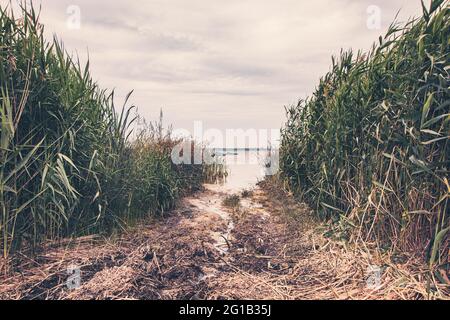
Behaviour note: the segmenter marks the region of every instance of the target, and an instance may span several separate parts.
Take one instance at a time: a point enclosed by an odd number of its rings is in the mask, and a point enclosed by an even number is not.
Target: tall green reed
[[[160,127],[140,132],[134,140],[129,138],[136,119],[134,107],[128,107],[128,95],[120,113],[116,111],[114,92],[110,93],[99,88],[90,75],[89,62],[84,66],[66,53],[61,43],[56,39],[50,42],[46,41],[43,34],[43,27],[38,20],[38,14],[33,7],[23,6],[18,19],[14,15],[14,11],[7,7],[0,7],[0,162],[0,248],[4,257],[24,245],[35,245],[47,239],[109,231],[142,216],[161,213],[172,207],[180,196],[189,190],[198,188],[202,181],[202,167],[176,166],[170,161],[170,148],[175,142],[168,136],[160,136]]]
[[[373,242],[382,248],[409,250],[426,253],[431,264],[446,263],[449,239],[449,148],[449,33],[450,27],[448,1],[433,1],[430,9],[424,8],[423,17],[410,21],[406,25],[392,24],[385,37],[381,37],[369,53],[342,52],[338,60],[333,58],[331,71],[323,77],[312,97],[287,109],[288,120],[282,132],[281,171],[291,188],[312,205],[323,219],[332,219],[345,229],[343,234],[348,238]]]

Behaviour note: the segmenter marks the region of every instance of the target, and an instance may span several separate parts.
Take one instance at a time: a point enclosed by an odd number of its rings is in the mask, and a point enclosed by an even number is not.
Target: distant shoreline
[[[272,149],[270,148],[206,148],[208,149],[218,151],[239,151],[268,151]]]

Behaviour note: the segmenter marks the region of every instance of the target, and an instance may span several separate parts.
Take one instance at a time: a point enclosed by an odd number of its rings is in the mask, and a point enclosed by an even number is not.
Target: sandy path
[[[229,268],[226,263],[231,244],[234,225],[230,212],[221,205],[226,195],[217,186],[207,185],[203,192],[183,199],[178,208],[171,213],[169,217],[156,221],[152,219],[143,225],[129,230],[118,238],[75,240],[63,247],[45,247],[33,260],[23,257],[17,257],[16,272],[2,277],[0,284],[0,298],[49,299],[201,299],[206,297],[208,289],[207,281]],[[79,270],[80,280],[80,287],[72,289],[67,269]]]
[[[396,265],[364,252],[349,249],[345,243],[324,238],[307,207],[298,203],[285,194],[271,190],[256,188],[252,195],[240,200],[240,206],[233,209],[224,207],[221,202],[232,192],[216,186],[208,185],[204,191],[193,196],[183,199],[178,208],[165,218],[157,220],[151,219],[127,231],[119,236],[103,239],[89,237],[74,240],[64,245],[49,245],[38,252],[33,259],[22,256],[16,256],[15,272],[0,276],[0,299],[277,299],[412,299],[426,296],[426,283],[416,280],[417,273],[410,272],[411,263]],[[366,271],[369,265],[383,265],[382,288],[368,288]],[[79,287],[71,285],[68,269],[72,268],[80,272]]]

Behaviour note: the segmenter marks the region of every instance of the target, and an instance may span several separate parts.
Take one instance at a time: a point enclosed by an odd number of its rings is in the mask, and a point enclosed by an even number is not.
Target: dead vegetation
[[[220,263],[219,255],[212,245],[213,241],[207,231],[221,228],[219,221],[201,216],[187,199],[180,208],[164,221],[153,221],[133,229],[115,239],[95,240],[57,248],[42,250],[33,260],[23,257],[17,257],[15,271],[0,277],[0,299],[155,299],[202,299],[206,288],[205,281],[209,272],[216,272],[214,266]],[[68,290],[67,285],[68,276],[67,269],[71,264],[81,268],[81,287],[75,290]]]
[[[235,194],[231,195],[230,195],[225,198],[222,203],[225,207],[227,207],[235,209],[239,207],[240,206],[240,202],[241,200],[239,195]]]
[[[50,245],[35,254],[35,258],[31,259],[24,256],[15,256],[14,271],[0,277],[0,299],[9,299],[203,299],[449,299],[449,287],[435,281],[419,258],[413,255],[401,257],[352,246],[341,240],[324,236],[328,228],[318,223],[308,207],[299,203],[279,188],[270,184],[262,184],[249,198],[241,199],[238,211],[223,205],[225,195],[210,189],[199,195],[185,199],[179,208],[164,221],[153,221],[130,230],[119,236],[107,239],[93,237],[67,242],[62,246]],[[81,270],[81,287],[75,290],[68,290],[67,285],[68,276],[67,267],[76,264]],[[369,281],[372,267],[378,267],[380,272],[379,287]],[[228,251],[217,250],[217,236],[231,233],[225,240]],[[233,222],[233,229],[223,213],[228,210]]]
[[[223,273],[211,280],[210,285],[213,289],[207,297],[211,299],[387,299],[449,299],[450,282],[444,285],[434,280],[426,265],[418,256],[411,254],[400,259],[391,253],[383,254],[371,248],[368,243],[366,248],[348,245],[344,240],[332,239],[324,235],[329,228],[317,222],[307,206],[299,203],[291,196],[279,190],[283,189],[270,184],[261,184],[262,189],[255,193],[253,200],[264,205],[258,210],[247,210],[247,215],[236,225],[229,266],[232,271],[228,273]],[[271,215],[263,215],[264,210]],[[379,271],[379,280],[375,277]]]

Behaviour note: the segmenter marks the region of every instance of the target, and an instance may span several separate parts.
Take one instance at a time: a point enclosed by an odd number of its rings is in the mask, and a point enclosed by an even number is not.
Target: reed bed
[[[342,52],[339,58],[333,58],[331,71],[323,77],[312,96],[287,109],[287,122],[282,131],[281,162],[281,175],[290,189],[311,205],[321,219],[331,220],[342,238],[376,245],[380,250],[417,252],[426,258],[432,268],[441,267],[449,271],[449,197],[450,193],[449,174],[449,119],[449,34],[450,26],[448,1],[432,1],[431,8],[423,8],[423,16],[405,24],[393,23],[386,35],[379,40],[368,53]],[[442,273],[436,272],[436,277],[442,278]]]
[[[204,165],[174,165],[171,160],[171,148],[179,142],[161,131],[161,124],[143,127],[131,140],[130,135],[136,119],[134,107],[128,105],[128,96],[122,108],[116,108],[114,94],[98,87],[91,77],[88,63],[83,67],[76,58],[66,54],[62,43],[57,40],[46,41],[36,10],[24,4],[17,18],[12,8],[0,6],[0,182],[0,246],[3,258],[25,245],[32,247],[45,240],[107,232],[124,226],[131,220],[152,214],[161,214],[173,207],[179,197],[186,193],[200,188],[203,178]]]
[[[204,157],[206,156],[210,160],[209,165],[205,166],[203,171],[204,177],[204,181],[211,184],[219,184],[225,182],[228,176],[229,172],[227,167],[225,158],[219,155],[209,148],[204,148],[203,153]]]

